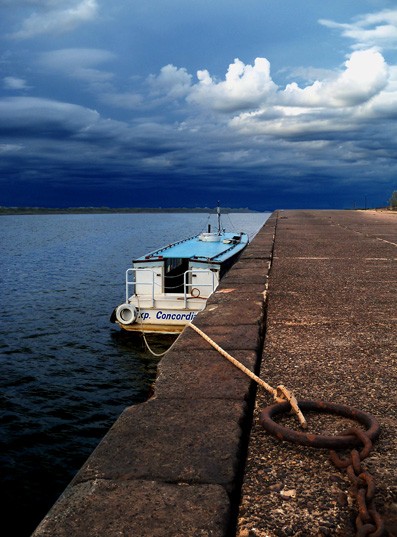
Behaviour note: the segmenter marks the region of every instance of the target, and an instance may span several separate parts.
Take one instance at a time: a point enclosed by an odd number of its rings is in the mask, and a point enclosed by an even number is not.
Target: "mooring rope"
[[[165,351],[161,353],[157,353],[152,350],[147,340],[145,333],[142,331],[141,333],[145,344],[147,348],[147,349],[153,356],[157,357],[161,357],[168,353],[172,346],[172,345]]]
[[[157,353],[153,351],[148,342],[144,331],[142,327],[141,334],[144,342],[147,349],[153,356],[157,357],[161,357],[168,353],[171,348],[173,344],[165,351],[161,353]],[[141,317],[140,314],[140,309],[141,311],[139,297],[137,294],[137,304],[138,314],[137,323],[143,326],[143,322]]]
[[[279,403],[288,401],[293,410],[296,414],[302,428],[307,428],[307,424],[306,420],[298,406],[297,400],[291,391],[289,391],[285,386],[281,385],[274,388],[252,372],[240,362],[233,357],[223,349],[215,342],[194,324],[191,323],[187,324],[223,356],[234,365],[248,376],[272,395],[273,395],[275,401]]]

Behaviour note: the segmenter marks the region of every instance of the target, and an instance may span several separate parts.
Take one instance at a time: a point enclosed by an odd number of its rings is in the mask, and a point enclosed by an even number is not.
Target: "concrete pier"
[[[272,385],[283,384],[293,390],[298,399],[318,399],[351,406],[375,415],[381,424],[381,436],[364,465],[374,477],[377,489],[375,504],[385,520],[390,535],[397,535],[397,397],[397,214],[373,212],[333,211],[288,211],[279,213],[268,295],[266,336],[260,375]],[[257,536],[354,536],[357,507],[348,492],[350,483],[345,473],[335,468],[328,459],[328,452],[281,442],[266,434],[258,424],[259,411],[270,403],[268,395],[259,390],[258,395],[246,469],[239,518],[238,537]],[[317,432],[324,431],[334,434],[358,423],[329,415]],[[307,415],[310,429],[316,432],[316,422],[322,415]],[[299,428],[293,418],[291,427]]]
[[[153,397],[147,402],[126,409],[34,533],[34,537],[111,537],[120,535],[149,537],[248,536],[273,537],[331,535],[353,537],[355,507],[348,496],[349,479],[329,464],[326,452],[282,443],[266,434],[258,424],[258,411],[272,402],[272,398],[221,356],[190,328],[186,329],[160,364]],[[396,511],[397,421],[396,388],[397,278],[397,214],[341,211],[287,211],[274,213],[209,300],[206,310],[198,315],[194,323],[233,356],[273,386],[283,384],[294,391],[298,399],[321,399],[350,405],[375,414],[381,423],[382,435],[366,462],[377,486],[376,504],[391,532],[395,530]]]

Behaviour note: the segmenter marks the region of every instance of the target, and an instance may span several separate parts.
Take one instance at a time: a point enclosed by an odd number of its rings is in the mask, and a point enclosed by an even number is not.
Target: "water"
[[[28,537],[125,407],[144,401],[147,397],[156,373],[157,359],[147,352],[139,336],[128,334],[109,322],[112,309],[124,300],[124,273],[132,259],[165,244],[207,229],[207,215],[197,214],[133,214],[0,216],[0,241],[2,248],[0,263],[0,385],[0,504],[2,508],[2,527],[13,527],[9,535],[16,537]],[[239,214],[224,215],[223,225],[229,231],[245,231],[252,237],[268,218],[268,213]],[[148,336],[153,350],[162,351],[173,342],[173,336]]]

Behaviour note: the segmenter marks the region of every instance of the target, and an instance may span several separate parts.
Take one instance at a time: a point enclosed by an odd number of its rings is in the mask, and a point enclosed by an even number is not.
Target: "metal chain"
[[[355,497],[358,507],[358,515],[356,519],[356,537],[381,537],[387,535],[384,523],[374,504],[375,489],[374,480],[370,473],[360,463],[368,456],[373,446],[372,442],[376,440],[380,433],[380,426],[376,419],[373,415],[351,407],[339,404],[321,401],[299,400],[298,405],[302,410],[322,412],[339,415],[358,422],[367,429],[352,428],[333,436],[296,431],[288,428],[272,419],[290,411],[290,405],[285,403],[275,404],[262,410],[259,421],[266,431],[280,440],[285,440],[299,445],[330,449],[330,459],[338,469],[345,469],[351,483],[351,493]],[[344,459],[339,457],[334,450],[347,449],[361,444],[363,446],[360,452],[356,449],[352,449],[349,456]]]
[[[385,535],[385,531],[384,522],[377,511],[374,503],[375,489],[374,479],[370,473],[362,466],[361,461],[365,459],[369,454],[372,448],[372,442],[366,432],[357,428],[352,428],[339,434],[343,436],[353,435],[357,437],[363,445],[362,450],[352,449],[350,455],[343,459],[334,450],[330,450],[330,459],[335,466],[339,469],[345,469],[351,483],[350,491],[355,498],[358,508],[358,515],[356,519],[356,537],[380,537]]]

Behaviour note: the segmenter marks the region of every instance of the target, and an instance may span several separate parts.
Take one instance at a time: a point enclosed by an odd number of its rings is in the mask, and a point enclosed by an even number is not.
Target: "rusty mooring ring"
[[[337,449],[341,449],[359,445],[360,443],[355,435],[348,435],[344,436],[340,435],[331,436],[307,433],[293,430],[283,426],[273,421],[273,417],[283,414],[290,411],[291,407],[289,403],[285,402],[272,405],[264,409],[261,413],[259,421],[265,430],[280,440],[283,440],[301,445],[318,448]],[[380,435],[380,427],[375,417],[370,414],[348,406],[326,402],[318,401],[302,400],[298,402],[299,408],[303,411],[314,411],[339,415],[359,422],[367,428],[366,433],[372,442]]]

